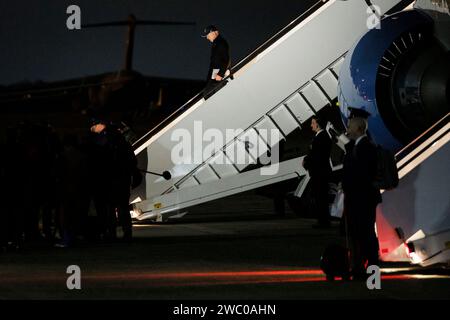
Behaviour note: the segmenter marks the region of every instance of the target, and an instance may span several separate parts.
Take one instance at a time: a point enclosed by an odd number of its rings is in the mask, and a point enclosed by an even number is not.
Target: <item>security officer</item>
[[[212,43],[210,62],[207,79],[207,83],[204,91],[205,93],[205,98],[209,97],[219,88],[218,84],[227,76],[230,74],[229,68],[231,64],[230,55],[230,51],[228,42],[223,38],[219,31],[217,27],[213,25],[209,25],[204,29],[202,37],[204,37]]]
[[[113,172],[111,176],[112,180],[112,197],[111,202],[113,207],[117,213],[119,224],[123,230],[123,239],[126,241],[131,241],[132,237],[132,222],[129,208],[130,188],[133,182],[133,175],[137,168],[137,160],[131,145],[127,142],[118,128],[112,125],[108,128],[110,143],[109,142]]]
[[[367,131],[368,127],[367,120],[368,113],[363,114],[355,112],[351,117],[348,124],[347,135],[352,141],[346,145],[346,155],[344,159],[343,185],[344,197],[344,211],[348,224],[348,231],[351,242],[351,249],[353,264],[352,268],[353,278],[363,280],[367,278],[365,270],[368,265],[378,265],[378,241],[375,233],[376,207],[381,201],[380,191],[375,187],[374,183],[376,175],[377,159],[376,148],[367,135]]]
[[[88,174],[91,183],[88,184],[89,192],[95,205],[95,209],[97,214],[96,224],[98,224],[98,231],[101,239],[106,240],[114,240],[116,237],[116,226],[114,210],[111,202],[112,186],[112,174],[113,170],[111,158],[111,154],[109,145],[110,141],[107,126],[107,122],[97,119],[92,119],[90,130],[90,134],[87,147],[88,155]]]
[[[303,164],[304,168],[308,171],[311,178],[312,194],[315,209],[318,219],[318,223],[312,227],[319,228],[325,228],[330,226],[330,216],[328,202],[328,186],[331,173],[330,158],[332,142],[327,132],[324,130],[325,124],[321,118],[314,116],[311,121],[311,128],[315,135],[313,139],[309,153],[304,159]]]
[[[93,159],[95,172],[97,175],[101,174],[98,186],[94,192],[94,201],[97,195],[96,206],[102,221],[102,232],[104,232],[106,237],[112,240],[116,238],[116,214],[123,231],[123,239],[130,242],[132,238],[132,224],[129,207],[130,188],[132,184],[133,174],[137,168],[137,159],[130,144],[125,140],[118,127],[111,123],[97,121],[92,124],[91,131],[95,136],[97,151],[96,155],[99,159]]]

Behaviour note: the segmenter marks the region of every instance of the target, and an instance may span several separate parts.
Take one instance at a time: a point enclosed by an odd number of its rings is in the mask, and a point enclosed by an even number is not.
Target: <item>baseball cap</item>
[[[218,31],[218,28],[214,25],[210,25],[205,28],[204,27],[203,34],[200,36],[205,37],[209,34],[209,33],[214,31]]]

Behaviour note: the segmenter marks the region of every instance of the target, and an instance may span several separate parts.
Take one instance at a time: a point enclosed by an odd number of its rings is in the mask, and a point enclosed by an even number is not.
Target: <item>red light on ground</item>
[[[318,269],[307,269],[305,270],[272,270],[250,271],[211,272],[181,272],[153,273],[135,273],[131,274],[115,273],[84,276],[91,281],[112,281],[117,280],[142,282],[143,285],[150,286],[194,286],[217,285],[261,284],[278,283],[318,282],[327,280],[322,271]]]
[[[243,271],[221,272],[214,272],[192,273],[176,273],[160,274],[164,276],[175,277],[212,277],[210,276],[219,277],[244,277],[248,276],[252,277],[265,276],[291,276],[295,275],[299,276],[310,275],[323,275],[322,271],[318,269],[312,269],[308,270],[287,270],[265,271]]]
[[[280,270],[248,271],[213,272],[181,272],[153,273],[134,273],[125,275],[121,273],[112,273],[93,276],[85,276],[85,277],[95,279],[103,278],[103,279],[126,278],[131,280],[134,279],[166,279],[211,278],[225,278],[266,277],[275,277],[298,276],[324,276],[323,272],[319,269],[309,269],[305,270]]]
[[[213,272],[169,272],[163,273],[141,272],[108,272],[84,274],[83,279],[92,284],[96,283],[109,284],[114,285],[118,283],[122,286],[125,282],[132,286],[153,287],[169,287],[207,286],[228,285],[240,285],[253,284],[257,285],[291,283],[308,283],[327,282],[326,278],[322,271],[318,269],[304,269],[302,270],[273,270],[251,271]],[[38,283],[42,284],[65,281],[64,276],[56,276],[53,274],[41,274],[37,275],[33,275],[33,278],[15,277],[9,277],[0,279],[0,283],[21,283],[25,281],[28,283]],[[429,279],[430,277],[408,274],[382,274],[381,278],[386,281],[393,280]],[[335,280],[347,282],[340,277],[336,277]]]
[[[381,278],[383,280],[404,280],[411,279],[411,277],[407,275],[382,275]]]

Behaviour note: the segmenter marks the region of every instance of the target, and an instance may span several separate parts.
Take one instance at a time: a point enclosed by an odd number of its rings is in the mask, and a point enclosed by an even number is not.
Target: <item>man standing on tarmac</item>
[[[92,124],[91,131],[93,133],[94,147],[97,152],[92,154],[91,159],[92,175],[99,178],[95,179],[97,187],[93,191],[95,201],[97,196],[96,206],[102,223],[102,231],[108,240],[114,240],[116,237],[116,214],[123,231],[123,239],[126,241],[132,241],[132,223],[128,205],[129,205],[130,189],[133,183],[134,172],[137,170],[137,160],[131,146],[122,135],[117,127],[112,124],[99,121]]]
[[[328,134],[324,129],[326,124],[323,120],[316,116],[311,118],[311,128],[315,135],[313,139],[309,153],[304,159],[303,164],[304,168],[308,171],[311,178],[312,194],[314,206],[318,219],[317,224],[312,226],[315,228],[326,228],[330,226],[330,215],[328,203],[328,186],[331,173],[330,158],[332,142]]]
[[[347,131],[347,135],[352,141],[346,145],[347,152],[344,160],[343,177],[344,205],[344,210],[348,224],[348,231],[351,241],[352,271],[354,280],[365,280],[367,277],[366,270],[367,266],[378,264],[378,240],[375,233],[376,211],[377,204],[381,202],[381,197],[379,189],[374,184],[377,168],[377,155],[376,146],[372,143],[367,134],[368,125],[367,121],[368,113],[363,114],[359,109],[358,113],[354,112],[353,116],[349,121]]]

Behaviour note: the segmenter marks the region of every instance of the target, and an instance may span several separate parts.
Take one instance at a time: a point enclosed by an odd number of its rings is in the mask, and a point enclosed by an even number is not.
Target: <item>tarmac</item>
[[[312,229],[313,219],[300,218],[288,209],[286,215],[281,217],[272,213],[272,200],[248,193],[188,209],[189,214],[180,219],[163,223],[140,223],[134,225],[134,241],[130,243],[115,242],[79,243],[71,248],[55,248],[49,244],[41,243],[30,245],[18,252],[0,253],[0,299],[17,299],[96,300],[101,299],[192,300],[238,300],[385,299],[450,299],[450,273],[443,267],[423,268],[403,263],[382,263],[381,289],[369,290],[365,282],[341,281],[327,282],[319,266],[321,252],[329,243],[344,243],[344,239],[340,234],[337,221],[330,229]],[[66,284],[72,273],[67,273],[68,266],[77,265],[80,270],[80,289],[70,290]]]

